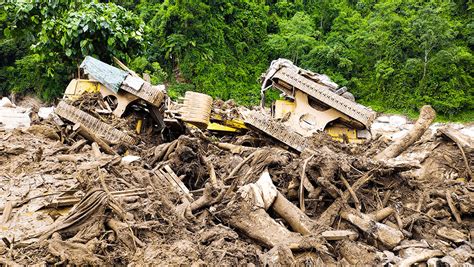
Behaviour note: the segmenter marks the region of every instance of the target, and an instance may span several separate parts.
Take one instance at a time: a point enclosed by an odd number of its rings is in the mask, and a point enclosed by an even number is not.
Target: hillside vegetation
[[[424,104],[431,104],[444,118],[460,120],[474,120],[474,54],[474,5],[472,1],[364,0],[305,0],[285,1],[215,0],[203,1],[191,0],[159,1],[145,0],[87,1],[53,0],[49,1],[9,1],[0,7],[0,95],[12,92],[34,92],[47,101],[61,95],[70,79],[77,73],[77,66],[87,54],[108,62],[115,56],[139,73],[149,73],[154,83],[166,82],[171,96],[175,97],[187,90],[203,92],[222,99],[232,98],[244,105],[258,104],[259,99],[259,75],[267,69],[271,60],[281,57],[290,59],[298,66],[328,75],[341,85],[347,86],[359,101],[379,111],[392,111],[412,113]]]

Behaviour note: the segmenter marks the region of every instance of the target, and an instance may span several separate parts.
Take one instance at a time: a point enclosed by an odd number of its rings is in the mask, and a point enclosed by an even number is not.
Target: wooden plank
[[[178,190],[187,198],[191,201],[193,201],[192,195],[190,194],[189,190],[184,184],[176,175],[172,169],[167,165],[166,165],[161,169],[160,170],[170,183],[175,185]]]

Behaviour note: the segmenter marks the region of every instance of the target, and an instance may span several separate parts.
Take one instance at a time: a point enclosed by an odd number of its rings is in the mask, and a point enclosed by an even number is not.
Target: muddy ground
[[[473,263],[474,213],[473,148],[460,145],[438,131],[440,125],[428,129],[423,136],[400,155],[391,160],[375,160],[375,156],[395,141],[389,137],[414,123],[407,121],[385,133],[381,126],[371,140],[359,145],[335,142],[323,132],[311,138],[312,150],[298,153],[260,132],[252,130],[236,134],[219,134],[188,127],[180,133],[171,133],[159,137],[151,127],[138,134],[134,132],[137,119],[146,116],[140,110],[131,112],[121,119],[97,112],[89,99],[73,104],[139,140],[134,145],[110,144],[116,155],[110,155],[78,134],[66,119],[61,127],[51,118],[42,120],[33,106],[31,126],[12,130],[0,130],[0,200],[1,222],[0,263],[8,265],[52,264],[97,265],[101,264],[136,265],[150,264],[219,265],[330,265],[334,264],[409,265],[417,263],[433,266]],[[218,102],[214,107],[235,112],[235,104]],[[139,156],[137,160],[130,162],[126,156]],[[170,183],[168,179],[177,179],[183,183]],[[466,141],[472,145],[471,137],[463,135]],[[178,186],[183,184],[189,192]]]

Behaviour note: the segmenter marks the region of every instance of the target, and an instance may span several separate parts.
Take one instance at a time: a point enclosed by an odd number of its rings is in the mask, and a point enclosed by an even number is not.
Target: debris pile
[[[472,170],[474,163],[474,140],[467,133],[472,132],[473,125],[432,125],[436,113],[430,106],[423,107],[416,122],[383,115],[377,118],[374,112],[354,102],[352,95],[326,77],[296,68],[287,61],[276,61],[264,76],[262,95],[270,84],[283,92],[287,100],[274,104],[271,113],[264,107],[251,110],[198,93],[188,92],[180,104],[167,99],[164,86],[154,86],[119,62],[120,70],[90,57],[80,66],[89,79],[73,79],[64,98],[53,108],[33,112],[31,125],[0,126],[0,237],[0,263],[8,265],[25,264],[73,264],[78,265],[127,264],[286,265],[368,264],[409,266],[418,263],[453,266],[473,262],[474,234],[474,183]],[[284,77],[295,77],[292,91]]]

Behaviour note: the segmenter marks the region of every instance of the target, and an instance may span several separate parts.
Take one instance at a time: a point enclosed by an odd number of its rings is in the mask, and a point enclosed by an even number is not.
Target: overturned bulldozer
[[[265,94],[268,89],[275,88],[281,91],[284,100],[276,100],[272,106],[272,117],[280,120],[289,128],[305,138],[316,132],[325,130],[332,136],[337,139],[347,138],[350,141],[356,142],[369,136],[368,129],[376,116],[375,112],[368,108],[355,102],[354,96],[344,87],[339,87],[336,83],[332,82],[328,76],[315,73],[300,68],[296,66],[290,61],[286,59],[279,59],[273,61],[266,73],[262,74],[261,99],[261,106],[263,107],[265,103]]]

